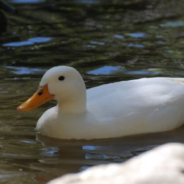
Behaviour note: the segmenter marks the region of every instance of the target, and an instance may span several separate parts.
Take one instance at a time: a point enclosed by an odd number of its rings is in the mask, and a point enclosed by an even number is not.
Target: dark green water
[[[55,102],[49,102],[36,110],[24,113],[18,113],[15,108],[30,96],[37,88],[40,79],[44,72],[52,66],[61,65],[67,65],[75,67],[83,75],[87,88],[116,81],[147,77],[161,76],[184,77],[184,11],[184,0],[173,1],[169,0],[129,0],[125,1],[111,0],[102,1],[94,0],[60,0],[9,0],[8,2],[18,10],[14,13],[5,12],[7,19],[7,27],[1,24],[0,49],[0,183],[14,184],[29,183],[27,184],[44,183],[63,174],[77,172],[98,164],[117,162],[121,162],[163,143],[168,142],[184,142],[184,127],[168,132],[108,140],[84,141],[60,141],[46,138],[36,134],[34,130],[37,120],[44,111],[55,104]],[[3,28],[7,29],[6,33]]]

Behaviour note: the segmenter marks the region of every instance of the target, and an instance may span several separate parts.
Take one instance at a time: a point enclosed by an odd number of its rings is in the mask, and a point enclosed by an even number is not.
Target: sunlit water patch
[[[145,46],[141,44],[128,43],[127,45],[127,43],[123,43],[122,45],[127,47],[134,48],[144,48]]]
[[[115,34],[113,37],[119,39],[123,39],[125,37],[122,35]]]
[[[133,38],[145,38],[149,37],[149,35],[145,33],[138,32],[136,33],[129,33],[128,35],[132,37]]]
[[[20,74],[18,75],[25,74],[43,74],[47,69],[40,68],[36,68],[24,67],[20,67],[8,66],[4,66],[4,68],[6,68],[10,69],[11,73],[16,74]]]
[[[109,75],[115,73],[124,71],[123,67],[119,66],[104,66],[100,68],[98,68],[94,70],[89,71],[88,74],[101,75]]]
[[[169,21],[163,24],[160,25],[163,27],[177,27],[184,26],[184,21],[177,20],[175,21]]]
[[[27,46],[34,45],[36,43],[43,43],[48,42],[52,40],[52,38],[47,37],[49,38],[43,37],[34,37],[36,38],[31,38],[26,41],[14,42],[1,44],[5,47],[18,47]]]

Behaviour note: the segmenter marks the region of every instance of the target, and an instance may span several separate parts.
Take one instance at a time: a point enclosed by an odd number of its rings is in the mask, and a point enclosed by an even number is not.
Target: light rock
[[[103,165],[95,166],[87,170],[77,174],[70,174],[60,177],[49,182],[48,184],[184,184],[184,145],[179,143],[170,143],[160,146],[133,158],[121,164],[115,164]]]

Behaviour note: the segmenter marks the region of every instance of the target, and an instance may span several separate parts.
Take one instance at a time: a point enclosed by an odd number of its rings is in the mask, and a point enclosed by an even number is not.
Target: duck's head
[[[86,94],[85,85],[81,75],[80,75],[78,71],[71,67],[65,66],[57,66],[59,67],[54,67],[48,70],[43,76],[39,85],[39,87],[35,94],[30,98],[19,106],[17,109],[19,111],[29,111],[34,109],[38,107],[44,103],[52,99],[59,101],[59,103],[64,104],[62,105],[72,106],[72,104],[80,104],[86,103]]]

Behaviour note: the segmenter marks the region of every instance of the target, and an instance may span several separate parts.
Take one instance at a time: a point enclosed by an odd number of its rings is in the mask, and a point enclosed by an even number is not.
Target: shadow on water
[[[71,0],[67,1],[47,0],[8,0],[6,5],[0,0],[0,22],[2,26],[0,32],[0,143],[0,183],[29,184],[44,183],[56,177],[68,173],[78,172],[94,165],[110,163],[119,163],[161,144],[169,142],[183,142],[184,126],[169,132],[140,135],[107,140],[77,141],[56,140],[47,138],[36,133],[35,126],[38,119],[45,110],[56,104],[52,101],[31,112],[21,113],[16,113],[16,107],[36,91],[40,79],[44,72],[52,66],[61,65],[67,65],[75,67],[82,75],[88,88],[107,83],[144,77],[164,76],[177,77],[183,77],[184,45],[184,0],[175,1],[169,0],[158,1],[154,0],[115,0],[105,0],[101,1],[95,0]]]

